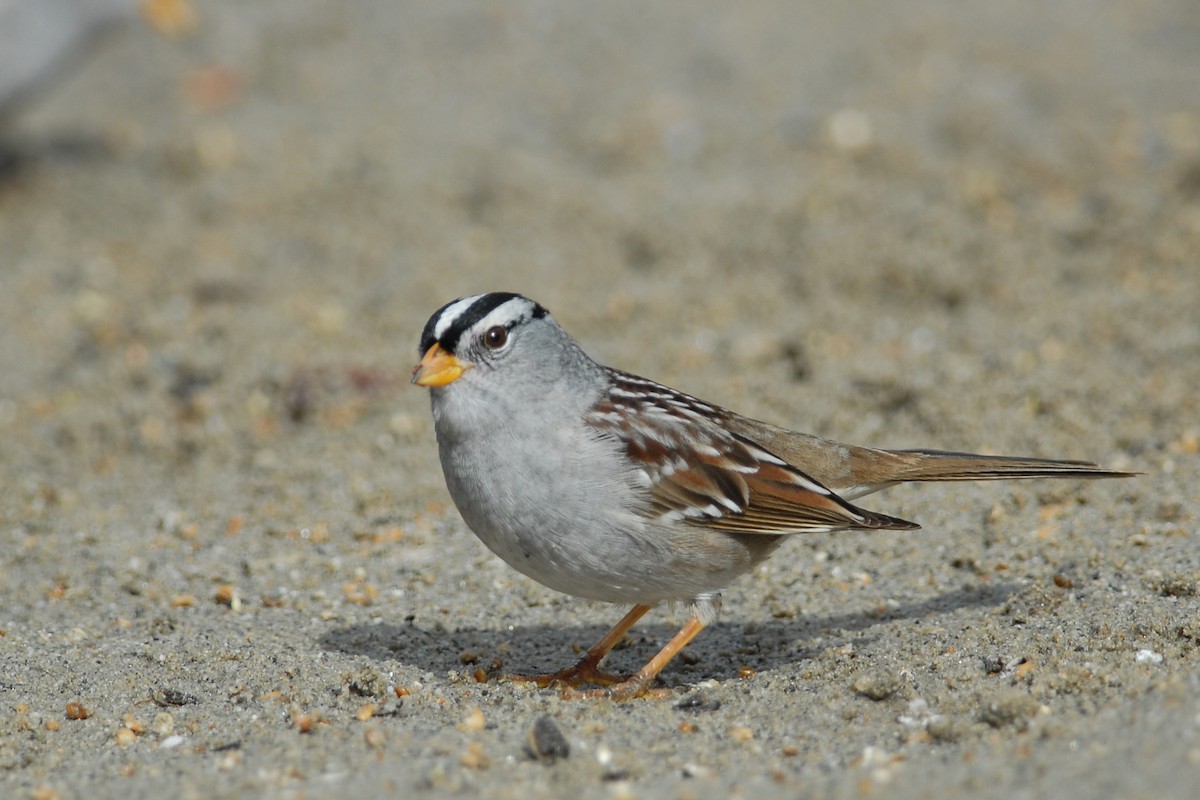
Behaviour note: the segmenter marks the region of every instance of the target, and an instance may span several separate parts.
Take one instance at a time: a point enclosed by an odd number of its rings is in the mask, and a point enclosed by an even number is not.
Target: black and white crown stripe
[[[546,316],[547,310],[539,304],[519,294],[508,292],[493,292],[458,299],[445,305],[432,316],[426,325],[420,340],[418,352],[422,355],[437,342],[446,352],[455,353],[463,335],[477,326],[486,329],[498,324],[510,329],[521,322]]]

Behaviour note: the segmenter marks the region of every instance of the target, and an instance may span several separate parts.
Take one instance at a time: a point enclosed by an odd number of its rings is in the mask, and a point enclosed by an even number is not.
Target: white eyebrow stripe
[[[443,310],[434,329],[434,340],[441,340],[447,330],[477,301],[484,295],[476,295],[460,299]]]
[[[496,308],[478,322],[472,329],[486,330],[495,325],[503,325],[526,316],[526,312],[532,310],[534,304],[522,297],[514,297]],[[523,307],[523,311],[518,314],[511,308],[514,303]]]
[[[483,330],[500,325],[511,328],[514,323],[534,316],[537,304],[522,296],[512,296],[493,309],[485,316],[472,322],[469,328],[460,328],[466,318],[473,317],[472,308],[482,300],[492,296],[484,294],[462,299],[449,306],[440,316],[433,332],[435,339],[441,340],[448,336],[456,341],[469,339],[472,331]]]

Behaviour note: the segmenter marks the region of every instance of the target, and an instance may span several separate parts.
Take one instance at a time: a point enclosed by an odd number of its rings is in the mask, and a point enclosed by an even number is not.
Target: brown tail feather
[[[984,455],[968,453],[922,449],[886,451],[902,459],[892,479],[896,481],[937,481],[1050,478],[1069,478],[1092,479],[1131,477],[1139,473],[1105,469],[1091,462],[1034,458]]]
[[[1090,462],[982,455],[926,449],[886,450],[844,444],[785,429],[752,419],[731,415],[726,424],[737,433],[749,438],[848,500],[906,481],[936,481],[1045,478],[1071,478],[1086,479],[1131,477],[1139,473],[1105,469]]]

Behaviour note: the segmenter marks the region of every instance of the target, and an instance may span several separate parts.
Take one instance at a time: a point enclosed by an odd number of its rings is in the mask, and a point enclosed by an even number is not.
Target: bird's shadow
[[[940,616],[965,608],[1002,606],[1019,588],[1014,582],[965,587],[881,611],[859,611],[819,616],[801,616],[750,624],[727,620],[714,623],[688,647],[691,657],[674,661],[663,675],[683,674],[683,680],[725,679],[740,666],[751,666],[763,672],[815,656],[828,647],[849,644],[861,647],[876,636],[863,633],[886,623]],[[404,624],[355,624],[328,631],[319,639],[322,648],[383,661],[400,661],[419,669],[432,671],[476,669],[473,664],[489,665],[499,658],[502,672],[529,674],[552,672],[572,664],[582,650],[597,642],[608,629],[606,625],[537,625],[508,628],[450,627],[411,616]],[[616,672],[632,673],[642,666],[678,629],[677,625],[653,623],[634,627],[623,646],[612,653],[605,665]],[[620,610],[610,610],[613,624],[620,616]]]

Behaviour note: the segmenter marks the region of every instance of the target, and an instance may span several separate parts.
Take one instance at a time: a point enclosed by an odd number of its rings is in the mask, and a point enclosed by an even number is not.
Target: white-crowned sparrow
[[[766,558],[788,534],[851,529],[916,529],[914,523],[856,507],[846,501],[903,481],[1057,477],[1094,478],[1129,476],[1085,462],[989,456],[931,450],[882,450],[841,444],[753,420],[659,384],[594,362],[539,304],[518,294],[495,292],[455,300],[433,313],[422,334],[412,382],[429,388],[441,462],[450,494],[467,524],[492,551],[517,570],[552,589],[593,600],[635,605],[631,611],[574,666],[555,674],[526,678],[543,684],[588,682],[611,686],[598,692],[619,700],[642,694],[665,664],[718,614],[722,588]],[[598,670],[599,662],[641,616],[661,601],[688,601],[691,613],[684,627],[642,670],[625,680]]]

